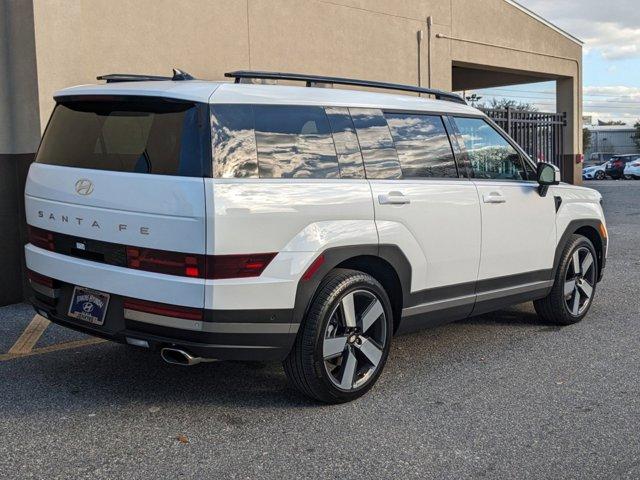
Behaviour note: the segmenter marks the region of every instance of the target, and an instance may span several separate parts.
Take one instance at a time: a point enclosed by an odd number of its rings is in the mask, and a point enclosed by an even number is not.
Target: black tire
[[[366,273],[344,269],[335,269],[328,274],[319,286],[308,312],[301,324],[293,347],[283,364],[287,376],[292,384],[301,392],[310,397],[323,402],[333,404],[348,402],[360,397],[373,387],[383,370],[390,348],[393,324],[391,305],[387,293],[379,282]],[[363,306],[367,297],[372,300],[368,310],[358,317],[359,326],[377,299],[376,307],[383,312],[378,315],[372,327],[362,327],[362,338],[366,342],[365,334],[367,328],[375,327],[380,341],[376,343],[377,353],[383,352],[375,365],[371,362],[369,373],[361,379],[358,375],[361,370],[355,370],[351,377],[349,389],[345,390],[336,385],[336,379],[329,370],[327,363],[335,361],[339,363],[336,369],[342,368],[346,373],[350,356],[359,357],[358,365],[367,367],[367,359],[359,349],[363,348],[361,343],[357,346],[357,341],[351,342],[353,335],[343,331],[339,337],[349,338],[341,352],[328,361],[325,356],[325,342],[332,339],[328,334],[329,328],[336,328],[336,316],[344,315],[342,300],[351,295],[351,299],[358,295],[364,295],[358,302]],[[363,381],[362,385],[357,385],[358,381]]]
[[[604,180],[606,177],[605,173],[602,171],[597,171],[594,176],[595,179],[598,180]]]
[[[591,241],[583,236],[574,234],[570,238],[563,251],[557,270],[552,289],[548,296],[542,299],[534,301],[534,307],[539,317],[545,322],[557,325],[569,325],[581,321],[589,311],[595,294],[598,274],[597,254]],[[568,297],[565,290],[571,283],[571,274],[574,269],[573,262],[574,254],[578,253],[579,258],[582,251],[586,259],[586,251],[590,252],[592,259],[591,267],[584,273],[577,273],[574,282],[575,289]],[[591,294],[582,305],[580,295],[586,296],[582,289],[591,286]],[[579,295],[577,302],[579,308],[575,309],[575,295]],[[582,282],[582,287],[575,286]],[[568,306],[571,302],[572,307]]]

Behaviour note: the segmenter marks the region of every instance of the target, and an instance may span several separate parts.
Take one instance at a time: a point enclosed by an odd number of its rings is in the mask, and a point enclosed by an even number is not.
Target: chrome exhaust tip
[[[168,363],[177,365],[190,366],[195,365],[202,362],[212,362],[216,359],[211,359],[194,356],[183,350],[169,347],[161,348],[160,354],[163,360]]]

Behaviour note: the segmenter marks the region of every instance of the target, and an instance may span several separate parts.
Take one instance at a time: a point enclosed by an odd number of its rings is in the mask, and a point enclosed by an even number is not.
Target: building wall
[[[22,190],[26,176],[26,169],[31,161],[40,137],[40,122],[38,106],[38,93],[37,74],[35,66],[35,45],[32,4],[26,1],[0,0],[0,247],[0,305],[17,302],[23,298],[23,262],[22,247],[25,242],[24,211]]]
[[[202,78],[221,79],[225,71],[242,68],[295,71],[348,76],[411,84],[429,85],[429,40],[426,17],[432,16],[434,24],[431,39],[431,83],[434,87],[452,89],[452,63],[480,64],[485,68],[520,70],[553,77],[571,78],[576,93],[582,52],[580,46],[502,0],[405,0],[398,2],[378,0],[193,0],[177,4],[172,0],[33,0],[41,122],[44,126],[53,104],[51,97],[55,90],[74,84],[94,82],[97,74],[119,72],[143,72],[151,74],[167,74],[174,65]],[[426,35],[419,48],[418,31]],[[437,38],[438,34],[459,39]]]
[[[591,130],[591,144],[589,148],[585,153],[585,157],[589,158],[592,153],[615,154],[633,154],[640,153],[640,150],[634,141],[633,136],[636,130],[631,127],[627,128],[614,127],[594,127],[589,129]]]
[[[95,83],[95,76],[108,73],[169,74],[172,67],[182,68],[200,79],[223,79],[224,72],[236,69],[277,70],[343,76],[452,89],[454,66],[485,72],[485,80],[509,85],[521,77],[525,81],[556,79],[558,83],[558,109],[567,112],[569,121],[565,150],[576,182],[582,177],[572,155],[581,152],[581,46],[504,0],[190,0],[0,0],[0,60],[0,163],[0,184],[5,208],[0,213],[0,229],[10,236],[18,236],[24,175],[54,105],[52,97],[56,90],[76,84]],[[461,89],[471,84],[473,73],[469,79],[459,78]],[[20,250],[24,237],[17,237],[13,242]],[[11,269],[19,268],[19,259],[13,258]]]

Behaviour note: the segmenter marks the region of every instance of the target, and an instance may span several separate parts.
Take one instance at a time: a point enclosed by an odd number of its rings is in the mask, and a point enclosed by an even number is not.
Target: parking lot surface
[[[97,343],[83,335],[41,322],[32,324],[33,311],[24,304],[0,308],[0,465],[1,478],[453,478],[640,478],[640,181],[601,181],[586,184],[603,192],[611,241],[607,270],[587,319],[579,324],[562,328],[540,324],[530,304],[395,339],[388,364],[377,386],[366,397],[345,406],[323,406],[309,401],[290,388],[279,364],[248,364],[229,362],[197,365],[191,368],[167,365],[155,354],[108,342]]]

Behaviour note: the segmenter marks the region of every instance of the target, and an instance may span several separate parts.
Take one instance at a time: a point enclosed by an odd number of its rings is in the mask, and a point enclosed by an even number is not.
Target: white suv
[[[371,388],[383,370],[394,334],[452,321],[532,300],[542,320],[564,325],[580,321],[588,312],[607,257],[607,234],[599,192],[559,182],[559,172],[552,164],[536,164],[491,120],[453,94],[419,88],[335,78],[234,71],[235,83],[197,81],[180,71],[172,78],[117,75],[102,77],[108,84],[73,87],[56,93],[57,103],[28,176],[25,194],[30,240],[25,249],[35,309],[53,322],[97,336],[159,351],[168,363],[192,364],[207,360],[282,360],[290,381],[306,395],[335,404],[357,398]],[[320,83],[380,87],[432,94],[437,98],[308,87]],[[247,84],[245,77],[307,81],[307,87]]]

